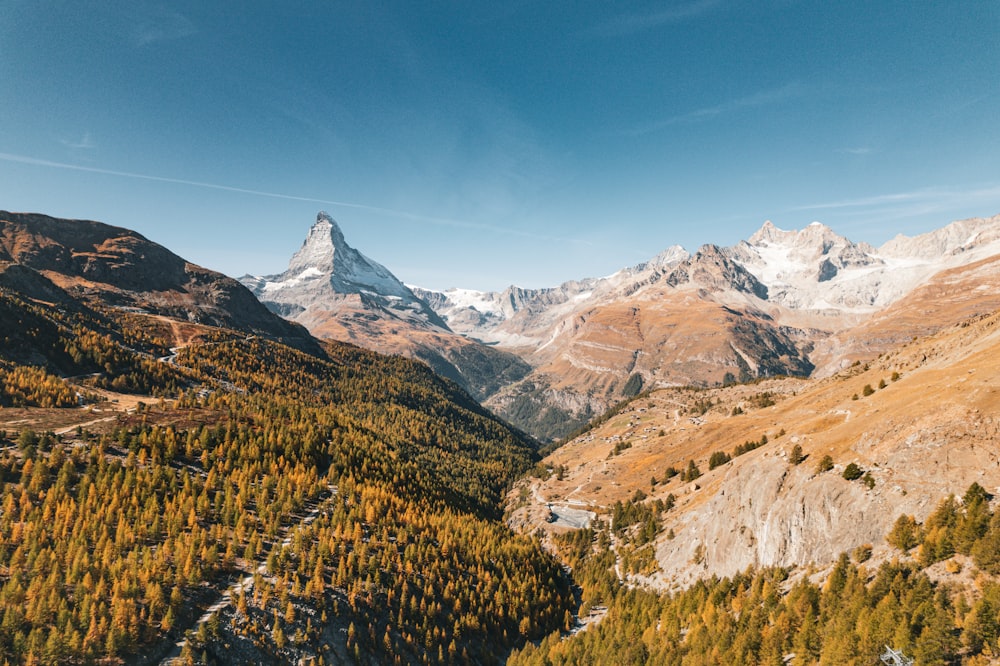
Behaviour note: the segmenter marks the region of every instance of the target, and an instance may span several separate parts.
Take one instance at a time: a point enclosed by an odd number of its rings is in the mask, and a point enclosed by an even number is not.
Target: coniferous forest
[[[177,399],[155,401],[100,428],[81,427],[63,435],[27,430],[4,433],[0,458],[0,607],[0,654],[8,663],[92,663],[108,659],[153,664],[191,628],[180,656],[189,661],[283,663],[310,657],[316,663],[497,663],[512,649],[567,625],[573,606],[568,577],[535,539],[514,534],[499,521],[503,490],[538,459],[533,442],[496,420],[464,393],[413,362],[334,343],[322,359],[271,341],[219,331],[164,362],[166,347],[125,318],[57,314],[4,294],[6,350],[44,349],[55,362],[31,367],[8,360],[1,373],[4,405],[75,406],[77,398],[53,373],[95,374],[89,382],[145,394],[151,384]],[[227,607],[208,623],[198,624],[195,616],[233,583],[246,579]]]

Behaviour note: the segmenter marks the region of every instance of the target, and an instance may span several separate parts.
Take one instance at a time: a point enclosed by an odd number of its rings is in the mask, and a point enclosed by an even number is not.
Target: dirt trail
[[[184,638],[176,642],[169,652],[159,663],[163,666],[167,666],[177,663],[185,646],[188,642],[188,637],[206,623],[215,615],[233,603],[234,599],[238,598],[241,593],[245,593],[252,589],[255,575],[267,575],[266,556],[263,561],[259,561],[257,566],[252,573],[246,575],[219,594],[216,600],[212,603],[189,629],[184,631]],[[320,500],[314,508],[297,522],[285,528],[284,537],[277,547],[283,550],[291,546],[295,531],[313,522],[328,503],[337,496],[337,487],[330,485],[328,489],[330,496]]]
[[[118,412],[113,415],[95,419],[61,428],[55,431],[55,435],[63,435],[75,431],[78,427],[81,428],[87,427],[95,424],[114,420],[118,418]]]

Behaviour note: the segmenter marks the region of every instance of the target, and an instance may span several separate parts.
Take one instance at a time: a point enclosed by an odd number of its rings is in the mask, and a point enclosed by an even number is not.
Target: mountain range
[[[560,438],[620,400],[648,388],[684,385],[713,386],[780,375],[825,377],[859,358],[869,358],[916,334],[929,334],[966,316],[1000,306],[996,291],[981,287],[983,278],[996,274],[1000,243],[1000,217],[963,220],[913,238],[898,236],[878,248],[846,239],[817,221],[800,230],[781,230],[770,222],[733,247],[704,246],[693,253],[674,245],[646,262],[605,277],[574,280],[552,288],[528,289],[512,286],[499,293],[455,288],[440,292],[402,284],[390,271],[348,245],[338,225],[323,212],[282,275],[240,278],[270,309],[308,327],[317,336],[350,341],[368,348],[422,359],[442,374],[459,382],[498,414],[539,438]],[[966,279],[976,283],[955,308],[939,306],[929,313],[910,314],[928,307],[923,296],[946,289],[961,293]],[[908,325],[874,325],[883,319]]]
[[[283,275],[243,279],[249,286],[188,262],[132,231],[95,222],[0,211],[0,515],[3,616],[0,653],[13,662],[64,663],[78,657],[154,664],[172,656],[225,663],[370,662],[441,663],[550,662],[575,649],[580,663],[608,663],[632,647],[623,663],[680,663],[681,654],[736,663],[872,663],[888,644],[927,663],[987,663],[1000,647],[994,616],[1000,604],[1000,464],[994,447],[1000,428],[1000,218],[965,220],[915,238],[898,237],[879,248],[850,242],[820,224],[785,232],[769,224],[735,247],[670,248],[643,265],[549,289],[433,292],[403,285],[385,268],[349,247],[335,222],[322,214]],[[370,345],[407,341],[396,353],[446,356],[434,346],[445,342],[523,371],[479,385],[488,405],[553,436],[569,427],[558,416],[585,415],[625,398],[542,458],[534,441],[494,416],[458,385],[475,375],[453,363],[454,382],[435,375],[427,365],[310,335],[320,322]]]

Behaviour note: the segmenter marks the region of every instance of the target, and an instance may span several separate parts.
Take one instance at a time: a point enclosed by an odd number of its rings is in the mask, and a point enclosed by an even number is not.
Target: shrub
[[[805,458],[802,449],[801,445],[795,444],[792,449],[789,458],[790,463],[793,465],[799,465]]]
[[[852,557],[856,563],[862,563],[867,561],[872,557],[873,546],[870,544],[863,544],[855,548],[852,552]]]
[[[863,388],[862,393],[865,397],[872,395],[875,391],[870,384],[866,384]]]
[[[825,455],[819,462],[816,469],[816,474],[822,473],[833,469],[834,464],[831,455]]]
[[[846,480],[852,481],[861,478],[864,473],[863,469],[855,463],[851,461],[845,468],[842,475]]]

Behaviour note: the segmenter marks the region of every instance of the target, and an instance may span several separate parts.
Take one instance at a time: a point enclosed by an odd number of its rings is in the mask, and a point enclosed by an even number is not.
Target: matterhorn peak
[[[314,305],[320,309],[334,309],[346,299],[363,300],[372,308],[379,308],[398,317],[415,317],[432,326],[447,328],[439,318],[386,268],[349,245],[336,221],[328,213],[320,211],[317,216],[302,245],[290,260],[288,269],[280,275],[259,277],[247,276],[241,279],[259,298],[275,310],[285,315],[303,313]]]
[[[301,247],[290,260],[288,272],[299,272],[308,268],[313,268],[325,273],[332,273],[334,269],[334,260],[338,250],[345,251],[350,249],[346,242],[343,234],[336,222],[328,213],[320,211],[317,216],[316,221],[310,229]]]
[[[329,233],[334,240],[338,240],[343,243],[344,236],[337,222],[326,211],[321,211],[317,213],[316,221],[311,230],[319,229],[325,233]]]

